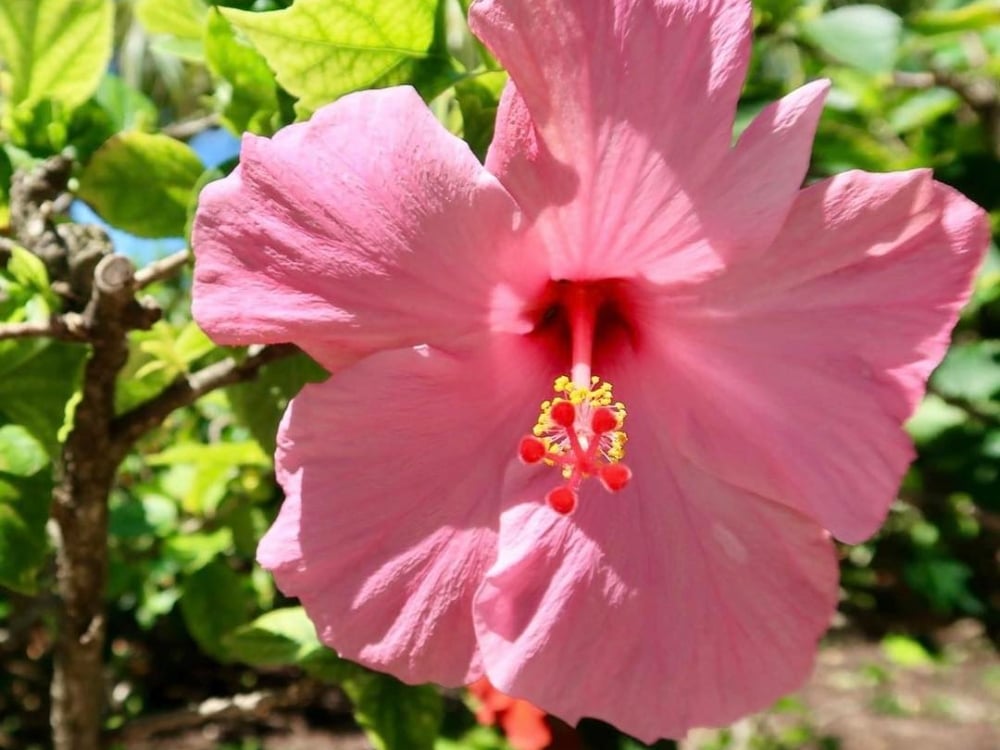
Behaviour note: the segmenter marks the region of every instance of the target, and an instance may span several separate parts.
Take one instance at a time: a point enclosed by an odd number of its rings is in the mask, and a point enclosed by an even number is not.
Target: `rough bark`
[[[54,745],[57,750],[99,750],[104,707],[103,654],[106,631],[104,604],[107,574],[107,501],[122,454],[122,447],[112,439],[111,426],[114,415],[115,381],[128,356],[127,332],[136,326],[137,304],[134,298],[134,267],[127,258],[112,255],[104,258],[96,268],[92,299],[84,314],[93,350],[85,368],[82,396],[74,414],[73,426],[56,467],[56,485],[53,498],[53,516],[57,529],[57,583],[60,600],[59,629],[56,643],[52,695],[52,724]]]

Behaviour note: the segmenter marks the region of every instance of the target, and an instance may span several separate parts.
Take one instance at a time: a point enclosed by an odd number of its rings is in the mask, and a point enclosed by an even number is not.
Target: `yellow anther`
[[[557,424],[552,418],[553,405],[569,401],[575,407],[577,417],[573,440],[585,441],[590,446],[596,439],[599,457],[606,463],[613,463],[623,460],[627,436],[623,429],[626,412],[623,402],[614,400],[612,385],[596,376],[591,378],[591,388],[576,386],[568,376],[560,376],[554,382],[555,397],[542,402],[539,416],[531,432],[545,443],[547,453],[553,455],[552,459],[542,459],[546,464],[555,465],[561,457],[568,456],[572,450],[572,441],[565,428]],[[618,428],[598,435],[593,433],[591,425],[592,414],[599,408],[607,408],[614,412]],[[569,463],[562,466],[564,476],[569,477],[573,470]]]

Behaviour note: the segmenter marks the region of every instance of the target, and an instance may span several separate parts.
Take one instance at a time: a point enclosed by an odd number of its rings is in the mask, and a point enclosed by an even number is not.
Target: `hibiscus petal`
[[[534,420],[538,385],[552,379],[552,368],[520,338],[498,335],[479,348],[452,355],[424,347],[375,353],[320,384],[307,386],[291,404],[278,435],[277,474],[287,496],[279,516],[260,544],[257,559],[274,574],[281,591],[301,599],[323,640],[346,657],[392,673],[407,681],[462,685],[481,675],[471,617],[473,595],[494,555],[501,486],[508,459],[515,459],[518,439]]]
[[[349,95],[316,113],[310,121],[285,128],[271,139],[245,135],[239,167],[229,176],[204,188],[192,235],[196,254],[194,313],[200,325],[216,340],[228,344],[292,341],[321,354],[331,342],[369,350],[444,340],[487,324],[491,295],[506,273],[500,269],[515,249],[509,242],[518,211],[501,185],[483,169],[465,143],[446,132],[411,88],[402,87]],[[526,265],[518,259],[520,278]]]
[[[571,723],[586,715],[601,718],[649,743],[659,737],[682,737],[692,726],[721,725],[763,707],[800,684],[810,671],[817,640],[827,626],[837,600],[837,564],[829,536],[814,522],[790,509],[721,482],[679,456],[657,420],[658,390],[640,383],[641,369],[615,376],[629,407],[629,464],[635,473],[631,485],[613,495],[585,486],[576,513],[561,517],[537,499],[545,489],[537,480],[517,489],[507,485],[512,498],[525,501],[502,514],[498,556],[476,598],[476,626],[486,675],[500,690],[527,700]]]
[[[500,103],[496,135],[486,162],[534,222],[534,233],[550,253],[553,278],[620,278],[640,274],[661,281],[687,281],[719,272],[734,256],[750,254],[767,246],[776,234],[805,176],[815,128],[827,84],[820,82],[801,89],[762,113],[734,149],[730,149],[735,108],[749,53],[749,4],[738,2],[570,2],[566,0],[481,0],[470,11],[471,26],[509,68],[512,81]]]
[[[901,427],[923,395],[927,376],[945,353],[951,331],[990,236],[982,210],[951,189],[933,182],[926,171],[877,176],[853,171],[804,190],[774,246],[760,260],[702,287],[696,303],[667,301],[660,319],[658,342],[671,383],[665,394],[664,414],[681,450],[696,464],[736,485],[800,509],[848,543],[866,539],[881,523],[913,454],[911,442]]]

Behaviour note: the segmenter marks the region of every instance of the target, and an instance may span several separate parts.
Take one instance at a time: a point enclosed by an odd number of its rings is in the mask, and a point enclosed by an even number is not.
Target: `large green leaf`
[[[95,96],[96,103],[107,113],[114,132],[129,130],[142,130],[156,126],[158,115],[156,105],[141,92],[131,87],[119,76],[108,72],[102,79]]]
[[[86,356],[86,349],[80,345],[52,342],[40,349],[31,346],[29,342],[18,342],[24,345],[9,349],[3,349],[0,358],[0,420],[21,425],[46,448],[51,457],[59,453],[59,433],[66,421],[68,403],[78,388],[82,365]],[[25,349],[30,352],[30,356],[22,356]]]
[[[210,70],[222,83],[216,88],[215,95],[217,104],[227,125],[236,133],[248,131],[260,134],[271,134],[278,124],[275,120],[279,107],[274,76],[263,57],[251,46],[238,37],[229,21],[217,12],[212,12],[206,29],[205,42],[206,61]]]
[[[302,607],[287,607],[268,612],[250,623],[230,633],[224,640],[227,651],[233,658],[255,666],[277,666],[299,664],[317,652],[326,650],[317,637],[315,628]]]
[[[888,72],[894,68],[902,30],[902,22],[898,15],[887,9],[874,5],[850,5],[833,10],[807,22],[802,29],[806,37],[828,55],[840,62],[871,73]]]
[[[1000,341],[983,341],[959,344],[952,347],[945,359],[933,375],[932,383],[944,395],[975,401],[988,401],[1000,394]]]
[[[45,527],[49,514],[52,485],[48,459],[42,446],[23,427],[16,425],[4,425],[0,430],[0,584],[29,594],[35,589],[35,573],[46,558],[47,546]]]
[[[377,750],[432,750],[439,732],[443,715],[443,701],[437,689],[429,685],[417,686],[407,685],[390,676],[372,672],[360,670],[355,674],[341,681],[341,686],[354,705],[354,718],[366,732],[369,739]]]
[[[157,37],[155,45],[159,50],[192,61],[200,62],[203,58],[202,35],[208,9],[203,0],[140,0],[136,6],[136,14],[140,22],[147,32]]]
[[[302,117],[348,92],[368,88],[410,83],[427,94],[441,89],[453,68],[443,42],[442,3],[437,0],[298,0],[290,7],[280,11],[256,13],[226,8],[220,10],[236,28],[242,31],[262,54],[284,88],[299,99],[297,110]]]
[[[126,132],[109,139],[95,154],[82,175],[79,191],[80,196],[111,224],[142,237],[181,236],[184,231],[189,203],[196,184],[204,169],[197,155],[186,144],[164,135],[138,132]]]
[[[0,5],[0,56],[6,63],[12,86],[7,94],[13,104],[31,103],[44,98],[55,99],[68,106],[75,106],[86,100],[97,88],[112,52],[113,0],[4,0]]]
[[[180,606],[188,631],[203,651],[219,659],[228,660],[228,655],[222,641],[227,634],[245,623],[253,602],[252,595],[245,586],[246,580],[220,560],[215,560],[188,577],[184,583]]]
[[[328,377],[328,373],[305,354],[281,359],[264,367],[253,381],[232,386],[225,390],[236,418],[248,428],[253,436],[267,452],[275,450],[275,436],[280,419],[289,400],[307,383],[320,381]]]

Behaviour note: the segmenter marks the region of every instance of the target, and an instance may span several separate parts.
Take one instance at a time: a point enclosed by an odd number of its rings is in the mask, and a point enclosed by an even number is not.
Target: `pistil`
[[[599,300],[593,288],[586,284],[573,284],[566,292],[565,304],[572,341],[571,354],[572,361],[571,374],[573,384],[581,388],[589,388],[592,376],[591,368],[597,311]]]

